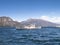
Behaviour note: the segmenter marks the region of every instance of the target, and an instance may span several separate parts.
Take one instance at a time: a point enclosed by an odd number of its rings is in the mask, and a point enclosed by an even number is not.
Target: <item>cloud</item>
[[[47,16],[42,16],[39,18],[45,20],[55,23],[60,23],[60,17],[51,16],[53,17]]]

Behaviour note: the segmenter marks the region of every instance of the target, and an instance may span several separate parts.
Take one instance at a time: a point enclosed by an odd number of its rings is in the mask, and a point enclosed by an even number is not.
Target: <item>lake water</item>
[[[11,29],[7,29],[3,30],[5,29],[0,29],[0,45],[60,45],[60,28],[41,28],[43,29],[30,30],[11,30],[13,29],[9,30]]]

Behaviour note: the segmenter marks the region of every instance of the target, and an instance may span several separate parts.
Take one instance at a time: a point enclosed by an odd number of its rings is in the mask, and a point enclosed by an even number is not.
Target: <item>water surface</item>
[[[11,29],[13,30],[7,29],[3,30],[5,29],[0,29],[0,45],[60,45],[60,28],[41,28],[43,29],[30,30],[15,30]]]

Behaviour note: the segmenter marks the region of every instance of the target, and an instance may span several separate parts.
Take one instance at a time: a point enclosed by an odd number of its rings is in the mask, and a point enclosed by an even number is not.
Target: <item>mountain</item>
[[[29,19],[25,21],[22,21],[21,24],[24,24],[26,26],[31,25],[29,24],[33,24],[37,27],[41,26],[42,27],[55,27],[59,25],[60,24],[57,24],[47,21],[40,19]]]
[[[10,17],[1,16],[3,17],[0,17],[0,26],[12,26],[13,24],[12,25],[13,21]]]
[[[19,22],[13,20],[9,17],[3,16],[1,17],[0,18],[0,27],[5,27],[3,26],[7,27],[5,26],[11,27],[15,27],[19,29],[22,28],[22,24]]]
[[[41,19],[29,19],[25,21],[19,22],[18,21],[15,21],[12,19],[10,17],[2,16],[2,17],[0,17],[0,27],[5,27],[8,26],[8,27],[16,27],[16,29],[25,29],[25,27],[29,27],[30,28],[31,27],[31,28],[34,27],[35,24],[35,27],[40,27],[41,26],[41,27],[56,27],[56,26],[60,26],[59,24],[55,24],[56,23],[49,22]],[[32,26],[32,27],[31,27]]]

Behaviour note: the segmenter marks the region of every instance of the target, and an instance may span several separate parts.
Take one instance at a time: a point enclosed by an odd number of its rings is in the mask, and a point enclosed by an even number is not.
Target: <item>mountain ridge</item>
[[[0,27],[8,26],[12,27],[16,27],[18,29],[24,29],[27,25],[27,27],[31,25],[35,25],[35,27],[41,27],[39,26],[44,27],[51,27],[49,26],[53,27],[60,26],[59,24],[57,24],[47,21],[40,19],[28,19],[24,21],[21,22],[15,21],[9,17],[3,16],[1,17],[0,18]]]
[[[34,23],[36,25],[38,25],[40,24],[40,26],[46,25],[44,26],[48,25],[46,26],[50,25],[51,27],[53,23],[54,25],[55,26],[60,24],[58,24],[47,21],[40,19],[29,19],[25,21],[23,21],[20,23],[27,25],[25,24],[29,25],[27,24],[33,24]],[[38,24],[36,24],[36,23],[37,23]]]

